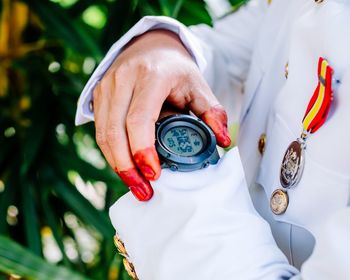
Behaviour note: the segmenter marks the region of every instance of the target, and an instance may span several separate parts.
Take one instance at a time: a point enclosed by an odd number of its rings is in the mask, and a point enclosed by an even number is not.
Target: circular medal
[[[288,206],[289,202],[289,198],[287,192],[281,189],[277,189],[272,193],[270,201],[270,207],[273,213],[277,215],[279,215],[283,214],[286,210]]]
[[[280,173],[280,182],[283,187],[288,189],[294,186],[298,183],[301,178],[304,167],[304,143],[296,140],[291,143],[286,151],[282,161]]]

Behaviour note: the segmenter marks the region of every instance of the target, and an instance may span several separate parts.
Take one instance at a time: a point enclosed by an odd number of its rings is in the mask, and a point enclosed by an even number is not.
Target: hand
[[[192,58],[175,34],[171,32],[162,30],[156,30],[147,33],[133,40],[118,57],[95,89],[93,95],[96,132],[96,140],[106,159],[115,171],[129,188],[136,198],[142,201],[150,200],[154,191],[147,180],[156,180],[160,175],[161,170],[158,156],[154,145],[155,139],[155,124],[159,117],[165,102],[180,110],[189,110],[199,117],[211,127],[215,134],[219,145],[225,147],[229,146],[231,142],[227,128],[227,116],[225,111],[211,91]]]

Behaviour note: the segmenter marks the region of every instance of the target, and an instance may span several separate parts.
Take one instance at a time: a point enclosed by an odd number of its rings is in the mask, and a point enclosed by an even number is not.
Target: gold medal
[[[289,200],[288,193],[285,191],[281,189],[277,189],[272,193],[270,203],[270,207],[273,213],[277,215],[283,214],[286,210],[288,206],[289,202]]]

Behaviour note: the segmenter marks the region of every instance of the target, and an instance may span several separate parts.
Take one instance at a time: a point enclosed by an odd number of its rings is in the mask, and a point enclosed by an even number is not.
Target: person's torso
[[[350,2],[343,0],[324,0],[321,4],[311,0],[274,0],[264,20],[254,51],[249,75],[246,84],[241,116],[241,122],[238,146],[254,203],[261,215],[269,221],[278,244],[290,260],[298,267],[310,254],[314,244],[312,235],[317,235],[317,226],[335,211],[348,205],[350,189],[349,185],[350,151],[347,128],[350,115]],[[318,83],[317,69],[319,57],[326,58],[334,70],[334,77],[340,80],[340,84],[334,87],[334,99],[328,119],[319,130],[309,136],[305,153],[305,167],[300,181],[296,187],[288,190],[289,204],[285,213],[281,215],[272,214],[269,206],[271,194],[277,189],[281,189],[280,172],[283,157],[289,144],[300,136],[302,129],[302,120],[309,101]],[[260,141],[260,152],[258,143],[262,135],[266,135],[265,144]],[[285,67],[288,62],[288,78],[285,77]]]

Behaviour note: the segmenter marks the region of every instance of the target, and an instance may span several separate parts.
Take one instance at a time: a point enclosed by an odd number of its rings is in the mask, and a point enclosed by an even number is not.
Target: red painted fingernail
[[[145,187],[144,185],[143,187],[137,186],[129,186],[130,191],[131,191],[136,198],[141,201],[147,201],[151,199],[153,195],[153,188],[152,190],[151,186]]]
[[[154,147],[150,147],[142,150],[137,151],[134,155],[134,158],[135,162],[142,173],[148,180],[155,180],[159,178],[161,170],[160,165],[159,159],[155,148]]]
[[[227,147],[231,145],[231,140],[230,135],[228,131],[227,124],[227,115],[225,111],[222,106],[218,105],[211,108],[200,116],[203,121],[209,125],[212,129],[216,137],[218,144],[219,145],[223,147]]]
[[[231,144],[231,140],[230,135],[226,126],[224,126],[223,129],[222,135],[222,139],[221,139],[219,144],[223,147],[229,147]]]
[[[122,180],[129,188],[133,194],[138,200],[143,201],[147,201],[151,199],[153,195],[153,190],[151,186],[148,181],[145,180],[136,168],[131,168],[125,171],[119,171],[115,170]]]

